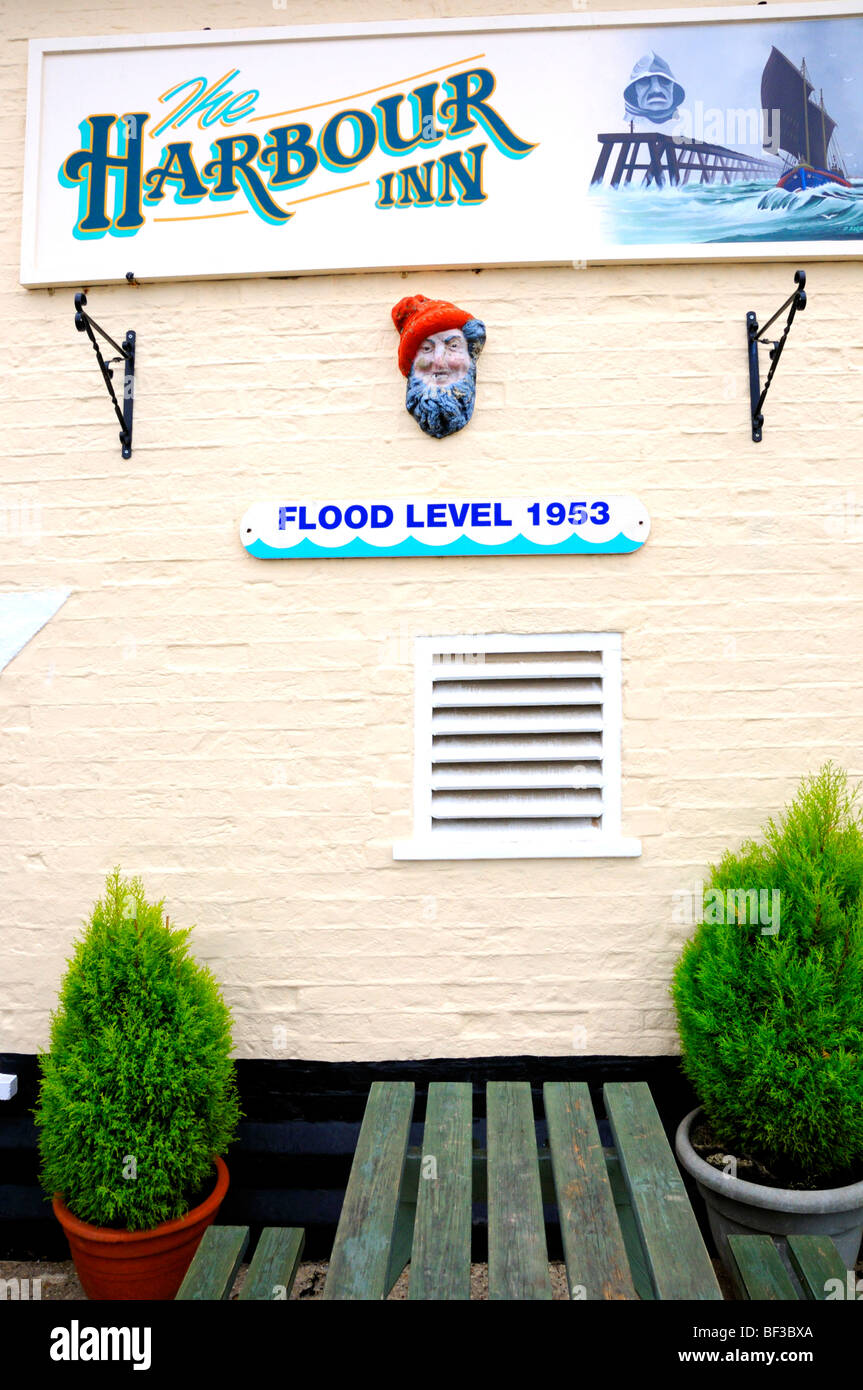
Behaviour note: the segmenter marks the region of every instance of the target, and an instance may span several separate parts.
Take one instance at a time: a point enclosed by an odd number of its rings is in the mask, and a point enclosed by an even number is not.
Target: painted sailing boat
[[[778,114],[778,144],[787,157],[788,166],[778,181],[778,187],[791,191],[799,191],[827,184],[835,184],[850,188],[834,139],[836,124],[825,109],[822,89],[818,104],[813,101],[814,87],[810,81],[804,58],[799,69],[774,46],[762,73],[761,92],[762,109]],[[766,139],[765,148],[774,147]]]

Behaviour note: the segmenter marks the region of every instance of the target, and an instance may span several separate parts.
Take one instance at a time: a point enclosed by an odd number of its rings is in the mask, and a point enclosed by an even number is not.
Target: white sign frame
[[[758,23],[863,16],[861,0],[812,0],[808,3],[732,6],[723,8],[602,12],[532,16],[273,27],[254,29],[30,40],[20,281],[26,288],[122,282],[129,269],[140,279],[185,280],[422,269],[490,267],[529,264],[566,264],[713,261],[853,259],[863,258],[863,240],[819,240],[603,246],[597,255],[575,234],[564,238],[561,230],[535,253],[510,259],[459,258],[410,260],[410,237],[400,238],[401,261],[360,257],[361,263],[314,263],[308,255],[298,264],[279,254],[279,243],[274,241],[272,255],[238,269],[235,256],[224,255],[198,269],[184,251],[175,270],[160,265],[152,272],[134,237],[108,249],[118,252],[102,272],[91,257],[86,265],[73,255],[76,243],[59,257],[40,250],[40,161],[44,137],[43,103],[46,98],[45,65],[58,56],[148,50],[236,45],[251,52],[256,46],[329,40],[487,35],[532,31],[546,32],[588,28],[596,31],[634,27]]]

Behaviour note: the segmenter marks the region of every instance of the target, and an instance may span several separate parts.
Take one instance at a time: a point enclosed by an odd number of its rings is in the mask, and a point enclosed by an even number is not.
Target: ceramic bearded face
[[[485,329],[482,323],[448,302],[430,300],[422,295],[401,301],[393,311],[393,319],[400,334],[399,367],[407,379],[406,408],[425,432],[436,438],[443,438],[463,428],[470,420],[474,409],[476,385],[476,360],[485,342]]]

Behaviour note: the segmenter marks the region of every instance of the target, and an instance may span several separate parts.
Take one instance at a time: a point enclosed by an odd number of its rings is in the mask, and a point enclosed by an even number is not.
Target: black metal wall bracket
[[[99,367],[121,427],[119,435],[123,459],[130,459],[132,451],[132,444],[136,334],[130,329],[126,334],[122,345],[116,343],[85,311],[87,300],[86,293],[80,292],[75,295],[75,327],[80,331],[87,333],[97,357]],[[121,361],[125,363],[122,410],[117,399],[113,384],[113,365]],[[93,331],[94,330],[118,352],[119,356],[105,361]]]
[[[746,316],[747,342],[748,348],[752,437],[753,442],[761,442],[764,419],[762,408],[797,311],[805,309],[807,301],[805,289],[806,272],[801,269],[796,271],[794,277],[797,288],[761,329],[754,311],[749,311]],[[758,350],[759,344],[769,345],[771,364],[763,389],[761,389]],[[765,333],[786,309],[790,309],[783,333],[779,340],[774,341],[758,335]]]

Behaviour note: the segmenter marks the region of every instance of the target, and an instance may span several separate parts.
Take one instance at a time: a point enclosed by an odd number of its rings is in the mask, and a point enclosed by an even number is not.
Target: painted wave
[[[863,240],[863,180],[855,180],[850,190],[834,184],[792,193],[776,187],[775,181],[740,181],[730,185],[689,185],[682,187],[651,188],[631,187],[595,189],[592,195],[600,205],[603,234],[619,244],[662,244],[782,241]]]
[[[520,534],[503,544],[486,546],[465,536],[460,536],[447,546],[429,546],[420,540],[410,537],[396,546],[378,546],[370,544],[359,537],[340,547],[320,546],[306,538],[295,546],[283,548],[272,547],[260,538],[246,546],[248,553],[258,558],[350,558],[448,555],[446,556],[496,555],[630,553],[640,548],[644,541],[630,539],[621,532],[612,539],[592,544],[575,534],[553,546],[539,545]]]

